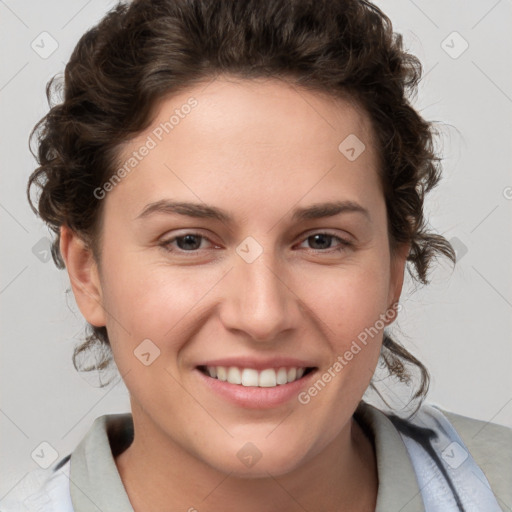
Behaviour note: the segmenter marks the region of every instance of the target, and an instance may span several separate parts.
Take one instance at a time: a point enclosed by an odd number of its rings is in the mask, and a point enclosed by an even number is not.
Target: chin
[[[230,477],[238,478],[247,480],[254,479],[274,477],[279,477],[293,472],[300,464],[299,459],[295,460],[285,459],[281,457],[278,458],[274,457],[263,462],[263,456],[260,460],[250,467],[245,467],[245,465],[241,463],[226,461],[226,464],[215,468],[219,471],[230,475]]]
[[[302,452],[305,446],[299,442],[296,446],[289,443],[285,445],[275,446],[268,442],[235,442],[233,446],[226,447],[217,453],[210,453],[203,460],[217,471],[228,474],[234,477],[246,479],[257,478],[267,478],[271,475],[276,477],[290,473],[303,464],[306,454]]]

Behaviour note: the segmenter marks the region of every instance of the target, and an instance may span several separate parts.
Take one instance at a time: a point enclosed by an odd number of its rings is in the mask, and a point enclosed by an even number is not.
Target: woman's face
[[[393,303],[398,299],[402,283],[405,252],[391,258],[384,197],[378,177],[375,144],[367,116],[350,104],[271,80],[250,81],[219,78],[162,101],[152,126],[122,148],[117,179],[96,194],[104,197],[100,273],[92,272],[88,295],[75,290],[82,311],[91,324],[107,326],[115,361],[130,392],[136,431],[147,433],[145,443],[172,446],[219,470],[244,475],[285,474],[321,453],[334,441],[349,434],[351,416],[368,385],[378,360],[384,325],[394,318]],[[202,373],[204,366],[238,367],[245,385],[225,382]],[[273,378],[293,380],[295,367],[316,368],[293,383],[273,385]],[[236,380],[238,371],[232,369],[229,376]]]

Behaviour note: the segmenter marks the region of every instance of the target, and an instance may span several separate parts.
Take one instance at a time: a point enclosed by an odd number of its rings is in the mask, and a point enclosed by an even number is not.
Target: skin
[[[203,360],[231,356],[291,356],[313,361],[322,373],[400,297],[408,247],[390,252],[384,196],[378,176],[374,136],[367,115],[348,102],[301,89],[278,80],[243,80],[222,76],[160,101],[152,126],[121,148],[120,164],[145,142],[154,129],[194,96],[198,103],[103,200],[101,255],[98,262],[77,234],[62,226],[61,248],[78,305],[88,323],[107,327],[115,361],[130,393],[135,432],[133,444],[115,460],[135,512],[196,509],[201,512],[331,510],[374,511],[378,485],[374,448],[352,416],[377,366],[382,339],[382,330],[305,406],[295,399],[272,409],[261,410],[238,407],[212,392],[198,378],[193,368]],[[146,205],[164,199],[204,203],[227,210],[233,217],[233,224],[163,212],[137,219]],[[291,217],[293,209],[330,201],[353,201],[369,213],[344,212],[335,216],[296,222]],[[337,148],[349,134],[355,134],[367,147],[355,161],[349,161]],[[235,249],[249,236],[256,240],[264,252],[250,264],[238,255]],[[147,367],[133,353],[144,338],[152,340],[161,354]],[[246,468],[236,453],[250,440],[263,455],[255,465]],[[186,245],[176,240],[165,247],[161,243],[191,231],[203,235]],[[307,237],[326,232],[334,237],[325,240]],[[350,246],[341,245],[336,235],[351,242]]]

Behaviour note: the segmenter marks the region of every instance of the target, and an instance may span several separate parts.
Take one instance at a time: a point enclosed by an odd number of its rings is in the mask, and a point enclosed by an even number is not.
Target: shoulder
[[[505,510],[512,510],[512,447],[511,428],[471,418],[447,411],[433,403],[422,402],[412,415],[404,416],[392,411],[384,412],[400,435],[409,455],[427,511],[431,505],[436,510],[447,510],[454,505],[472,510],[492,511]]]
[[[70,495],[69,478],[70,454],[52,467],[44,470],[40,469],[30,471],[22,480],[0,503],[0,512],[54,512],[57,510],[60,512],[73,512]]]
[[[475,461],[485,474],[494,493],[502,505],[512,508],[512,464],[512,428],[505,426],[468,417],[445,410],[437,406],[434,406],[446,416],[463,441]]]

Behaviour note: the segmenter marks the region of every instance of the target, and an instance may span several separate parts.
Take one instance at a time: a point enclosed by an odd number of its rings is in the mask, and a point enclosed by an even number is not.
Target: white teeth
[[[258,386],[258,374],[257,370],[253,369],[244,369],[242,373],[242,385],[245,386]]]
[[[285,384],[288,382],[287,376],[287,372],[286,368],[280,368],[277,373],[276,379],[278,384],[280,385]]]
[[[259,375],[259,387],[275,387],[277,384],[277,380],[276,373],[274,369],[266,369],[262,371],[261,371]]]
[[[248,387],[274,387],[292,382],[302,377],[306,368],[295,368],[297,367],[288,368],[280,367],[277,371],[273,368],[265,369],[259,372],[251,368],[246,368],[215,366],[206,366],[207,373],[213,378],[223,381]]]
[[[227,374],[227,380],[229,383],[236,384],[240,384],[242,383],[240,370],[236,367],[229,367]]]

